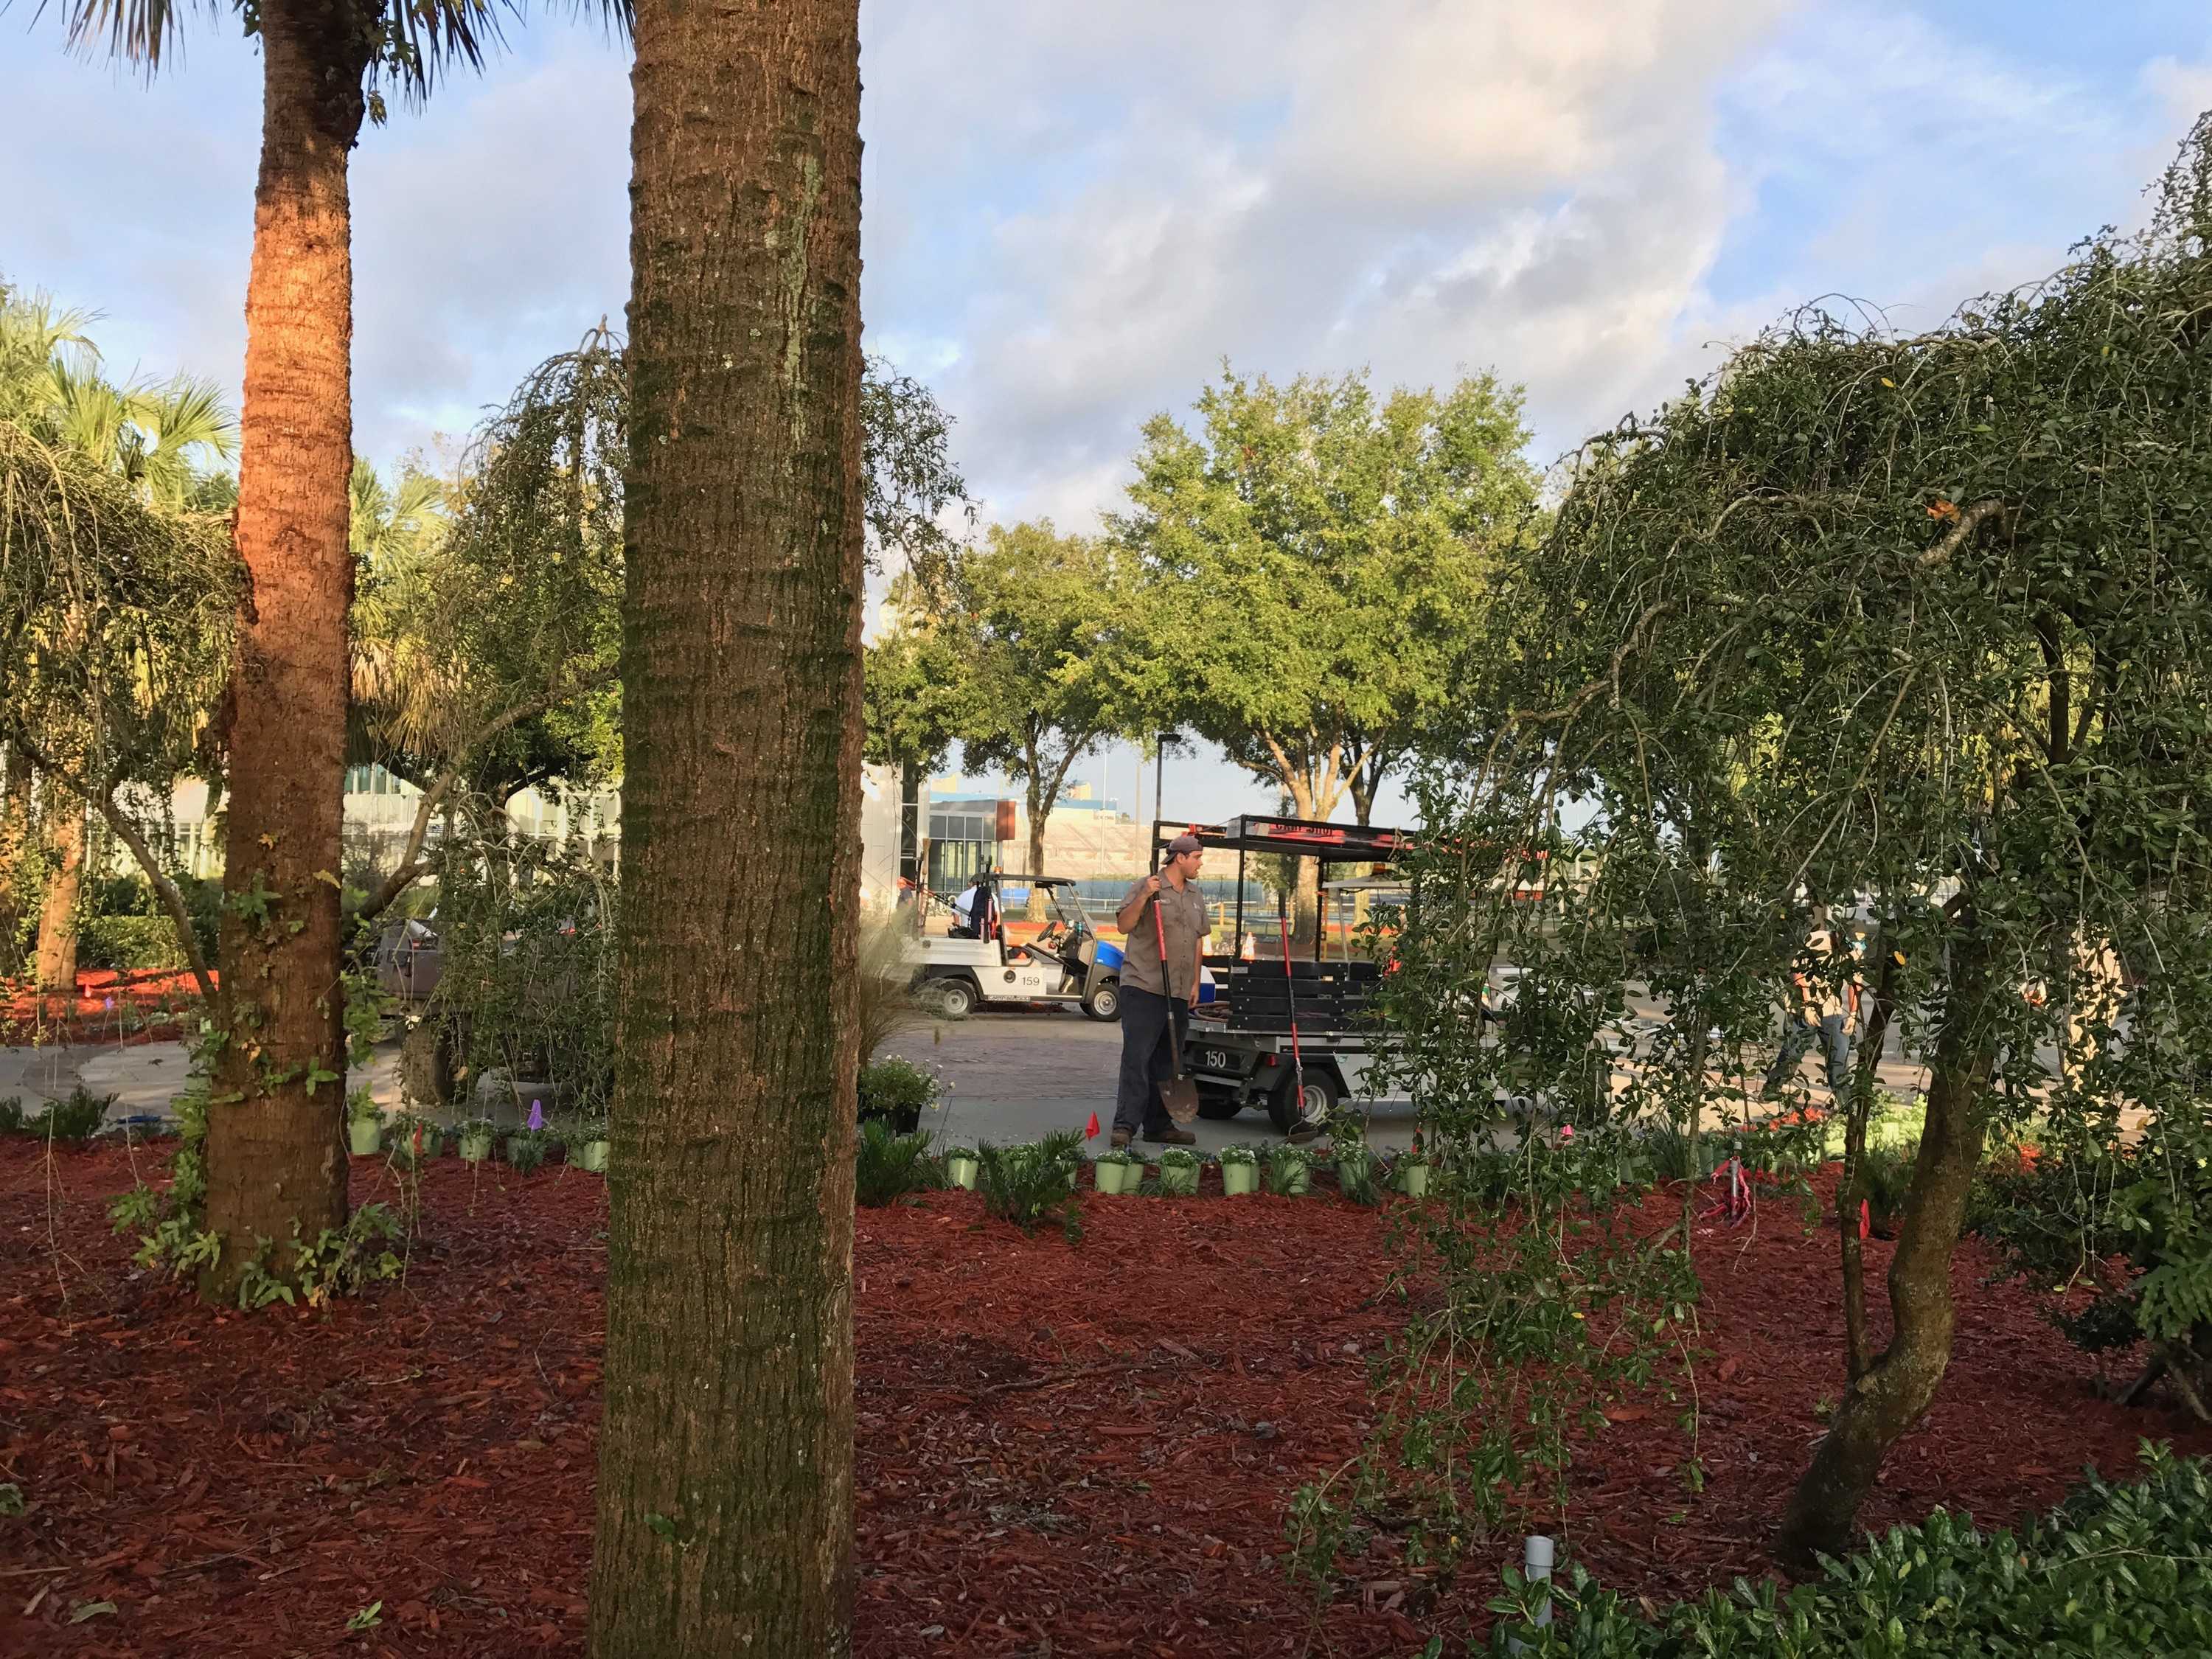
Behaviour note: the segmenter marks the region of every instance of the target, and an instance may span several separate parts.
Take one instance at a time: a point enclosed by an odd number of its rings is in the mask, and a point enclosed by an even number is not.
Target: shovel
[[[1167,990],[1170,1004],[1169,1030],[1172,1049],[1175,1076],[1159,1085],[1163,1106],[1176,1126],[1187,1126],[1198,1115],[1199,1095],[1195,1080],[1185,1075],[1178,1028],[1173,1018],[1172,984],[1166,957],[1164,926],[1156,895],[1152,904],[1159,951],[1163,984]]]

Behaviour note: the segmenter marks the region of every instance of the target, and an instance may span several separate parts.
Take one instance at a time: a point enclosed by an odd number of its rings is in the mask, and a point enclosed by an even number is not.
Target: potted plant
[[[1198,1156],[1188,1148],[1170,1146],[1159,1155],[1161,1188],[1164,1196],[1194,1196],[1197,1193],[1200,1164]]]
[[[857,1083],[858,1114],[862,1121],[878,1117],[887,1119],[895,1133],[907,1134],[917,1132],[922,1111],[934,1106],[943,1091],[939,1079],[924,1068],[904,1059],[890,1058],[872,1061],[861,1068]]]
[[[490,1159],[495,1135],[495,1127],[489,1118],[480,1116],[464,1121],[459,1127],[457,1133],[459,1156],[465,1163],[481,1163]]]
[[[1430,1171],[1428,1155],[1417,1145],[1397,1159],[1395,1167],[1395,1183],[1400,1190],[1408,1196],[1418,1199],[1426,1196]]]
[[[1143,1177],[1144,1165],[1141,1158],[1126,1150],[1115,1150],[1100,1154],[1093,1162],[1094,1183],[1097,1193],[1112,1194],[1135,1194]]]
[[[382,1117],[368,1090],[363,1088],[354,1091],[348,1097],[347,1123],[349,1151],[356,1156],[373,1156],[381,1149]]]
[[[611,1152],[607,1122],[604,1117],[588,1116],[579,1120],[566,1139],[570,1166],[591,1173],[605,1173],[610,1165]]]
[[[389,1121],[385,1149],[391,1161],[402,1169],[411,1170],[424,1159],[437,1157],[445,1150],[445,1132],[441,1127],[410,1112],[402,1111]]]
[[[1304,1195],[1310,1191],[1310,1156],[1305,1147],[1285,1141],[1271,1146],[1267,1157],[1267,1189],[1270,1194],[1280,1196]]]
[[[1374,1158],[1370,1149],[1360,1139],[1348,1139],[1337,1146],[1334,1159],[1340,1193],[1352,1201],[1365,1204],[1376,1201]]]
[[[945,1164],[947,1178],[951,1186],[971,1191],[975,1188],[979,1165],[977,1155],[972,1148],[953,1148],[945,1154]]]
[[[544,1164],[551,1150],[552,1138],[548,1134],[541,1101],[533,1100],[523,1131],[507,1137],[504,1148],[507,1163],[520,1174],[528,1174]]]
[[[1219,1159],[1225,1195],[1248,1195],[1257,1193],[1260,1176],[1257,1154],[1251,1147],[1232,1146],[1222,1150]]]

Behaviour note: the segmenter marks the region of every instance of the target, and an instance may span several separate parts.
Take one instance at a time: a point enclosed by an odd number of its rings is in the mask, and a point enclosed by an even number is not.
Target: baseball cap
[[[1195,836],[1186,833],[1176,836],[1169,845],[1169,850],[1171,855],[1180,855],[1201,851],[1201,843]]]

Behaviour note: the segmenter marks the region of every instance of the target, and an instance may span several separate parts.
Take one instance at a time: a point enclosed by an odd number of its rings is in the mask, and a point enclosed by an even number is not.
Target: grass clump
[[[1008,1219],[1028,1233],[1056,1209],[1061,1215],[1063,1228],[1072,1240],[1080,1234],[1079,1210],[1075,1202],[1077,1174],[1082,1161],[1083,1135],[1076,1130],[1057,1131],[1035,1144],[1004,1146],[987,1143],[977,1148],[978,1186],[988,1213]]]
[[[929,1153],[927,1133],[898,1133],[883,1117],[872,1117],[862,1123],[855,1154],[855,1200],[863,1207],[884,1207],[911,1192],[933,1188],[944,1184],[936,1161]]]

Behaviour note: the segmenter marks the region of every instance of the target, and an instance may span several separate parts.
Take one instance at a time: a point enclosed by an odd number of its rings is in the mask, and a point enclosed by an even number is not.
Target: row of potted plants
[[[1302,1195],[1310,1193],[1315,1161],[1306,1147],[1281,1142],[1262,1151],[1242,1145],[1225,1148],[1212,1161],[1219,1167],[1225,1196],[1255,1194],[1262,1189],[1277,1195]],[[1168,1147],[1152,1158],[1133,1150],[1109,1151],[1092,1160],[1094,1188],[1102,1194],[1137,1194],[1151,1164],[1159,1166],[1159,1192],[1165,1196],[1195,1196],[1205,1160],[1188,1148]],[[1429,1168],[1425,1156],[1417,1149],[1388,1160],[1362,1145],[1339,1146],[1332,1160],[1340,1190],[1370,1198],[1378,1182],[1419,1199],[1427,1193]],[[953,1186],[973,1190],[980,1164],[973,1149],[954,1148],[945,1155],[945,1175]]]
[[[548,1127],[540,1103],[534,1102],[525,1127],[504,1133],[488,1118],[477,1117],[448,1127],[405,1113],[386,1123],[365,1090],[361,1091],[349,1099],[348,1134],[350,1152],[357,1156],[374,1156],[388,1151],[393,1160],[410,1164],[422,1158],[456,1153],[465,1164],[490,1161],[495,1146],[503,1139],[503,1159],[520,1173],[528,1173],[544,1164],[556,1149],[563,1150],[569,1166],[591,1173],[605,1173],[611,1149],[604,1121],[585,1121],[558,1133]]]

